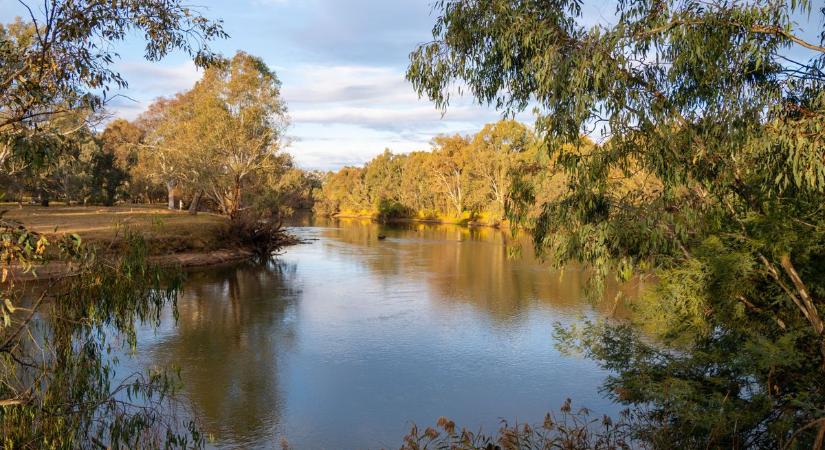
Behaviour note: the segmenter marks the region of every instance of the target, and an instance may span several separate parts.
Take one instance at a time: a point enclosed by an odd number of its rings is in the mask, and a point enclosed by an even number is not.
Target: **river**
[[[411,224],[388,227],[364,221],[319,221],[308,219],[290,230],[309,242],[291,247],[267,265],[248,264],[197,271],[190,274],[178,305],[180,316],[177,322],[168,317],[159,328],[140,328],[138,360],[141,366],[179,366],[184,380],[183,397],[211,437],[210,446],[221,448],[278,448],[284,437],[296,449],[398,448],[411,425],[430,426],[443,415],[472,430],[496,431],[502,420],[538,423],[548,411],[557,411],[567,397],[597,414],[615,414],[618,408],[598,392],[606,373],[591,361],[578,356],[564,356],[553,346],[552,327],[606,314],[608,306],[597,307],[584,299],[582,271],[557,272],[536,260],[526,244],[518,257],[510,255],[513,242],[508,233],[488,228],[469,229],[456,226]]]

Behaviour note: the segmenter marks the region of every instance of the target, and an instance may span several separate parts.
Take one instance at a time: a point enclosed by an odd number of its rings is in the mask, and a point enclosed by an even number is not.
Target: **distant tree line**
[[[361,167],[347,167],[324,175],[322,188],[315,191],[315,209],[319,214],[368,215],[384,219],[399,218],[435,219],[455,221],[479,219],[492,224],[501,223],[506,217],[507,204],[511,202],[514,183],[529,183],[541,187],[541,192],[552,195],[564,180],[554,172],[543,143],[531,128],[515,120],[503,120],[487,125],[473,136],[447,135],[436,137],[432,142],[432,151],[417,151],[407,154],[394,154],[387,150]]]

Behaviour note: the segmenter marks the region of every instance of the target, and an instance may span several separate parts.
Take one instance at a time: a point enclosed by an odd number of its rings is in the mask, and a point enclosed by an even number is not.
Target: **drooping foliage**
[[[635,431],[657,446],[766,447],[821,447],[825,441],[825,325],[825,131],[825,33],[820,29],[825,9],[808,1],[713,1],[620,0],[613,20],[590,28],[583,27],[581,2],[574,0],[440,0],[433,41],[413,51],[407,76],[419,92],[447,108],[453,84],[462,83],[478,100],[511,112],[535,105],[538,113],[537,127],[566,183],[558,195],[549,195],[532,183],[518,183],[510,213],[515,222],[531,228],[537,248],[560,264],[576,261],[592,266],[599,279],[612,273],[625,280],[640,272],[656,274],[659,288],[636,304],[639,320],[660,338],[653,345],[635,329],[601,324],[558,332],[566,346],[577,346],[616,372],[605,385],[610,396],[646,411],[646,426]],[[582,134],[596,137],[599,145],[582,145]],[[541,214],[531,217],[524,213],[537,207]]]
[[[2,448],[166,448],[170,447],[187,448],[200,445],[203,439],[193,422],[185,422],[168,411],[180,381],[175,373],[157,369],[144,373],[118,374],[116,355],[134,351],[136,344],[136,321],[158,324],[165,306],[174,305],[180,280],[179,272],[146,265],[146,245],[139,236],[126,234],[124,250],[115,260],[102,260],[83,246],[76,235],[50,246],[60,248],[60,258],[75,265],[75,275],[34,287],[28,300],[17,298],[16,306],[10,303],[0,336],[0,424]],[[27,245],[34,245],[30,255],[34,260],[43,256],[48,243],[37,235],[27,234]],[[4,258],[2,270],[8,276],[13,269]]]
[[[0,271],[2,275],[0,318],[0,440],[2,448],[135,448],[188,447],[202,443],[196,429],[166,416],[158,403],[166,401],[177,385],[175,378],[161,372],[117,378],[110,352],[123,341],[125,350],[135,346],[135,320],[156,321],[163,306],[174,300],[178,280],[174,271],[161,271],[145,263],[146,249],[139,237],[127,235],[125,251],[104,262],[82,246],[77,235],[55,244],[0,215]],[[146,39],[145,57],[154,61],[174,50],[184,50],[201,66],[213,59],[205,42],[224,35],[221,26],[175,0],[49,0],[33,5],[20,1],[31,17],[0,27],[0,168],[4,181],[30,192],[45,205],[55,191],[74,198],[78,191],[88,188],[105,203],[111,202],[124,177],[115,149],[107,146],[91,130],[112,86],[125,87],[125,80],[110,66],[116,56],[114,44],[132,33],[143,33]],[[34,298],[27,297],[17,281],[20,274],[32,275],[36,264],[54,256],[62,260],[71,274],[63,280],[35,288]]]

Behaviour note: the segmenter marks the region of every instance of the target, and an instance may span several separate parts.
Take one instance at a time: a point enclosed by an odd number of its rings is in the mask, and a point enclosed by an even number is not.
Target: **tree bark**
[[[233,187],[231,205],[231,210],[229,214],[230,217],[235,217],[240,209],[241,187],[241,181],[237,176]]]
[[[176,209],[175,206],[175,200],[174,191],[176,184],[174,181],[167,181],[166,184],[167,189],[168,193],[168,209],[172,210]]]
[[[48,193],[45,189],[41,188],[39,192],[39,198],[40,206],[44,207],[48,207],[50,203],[50,199]]]
[[[199,203],[202,196],[202,192],[200,190],[196,191],[191,202],[188,210],[189,214],[196,215],[198,212]]]
[[[804,307],[804,312],[807,311],[806,316],[810,322],[817,334],[821,336],[825,333],[825,324],[820,317],[816,306],[807,288],[801,278],[798,274],[788,254],[783,254],[780,259],[780,264],[794,285],[797,290],[798,295]]]

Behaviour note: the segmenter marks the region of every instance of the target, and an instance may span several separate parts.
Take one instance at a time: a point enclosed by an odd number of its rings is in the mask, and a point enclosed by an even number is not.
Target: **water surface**
[[[311,243],[291,247],[268,265],[245,264],[196,272],[189,277],[178,306],[180,314],[177,324],[168,319],[159,330],[142,330],[139,357],[144,364],[181,367],[185,398],[214,439],[213,446],[223,448],[277,448],[284,436],[293,448],[397,448],[411,424],[432,425],[439,416],[447,416],[466,428],[495,431],[502,420],[539,423],[547,411],[556,411],[566,398],[599,413],[613,413],[618,409],[597,392],[606,374],[586,358],[561,355],[553,346],[552,326],[602,314],[583,298],[583,274],[578,271],[555,272],[525,251],[518,258],[508,258],[508,235],[493,229],[418,225],[387,227],[361,221],[306,223],[291,230]]]

